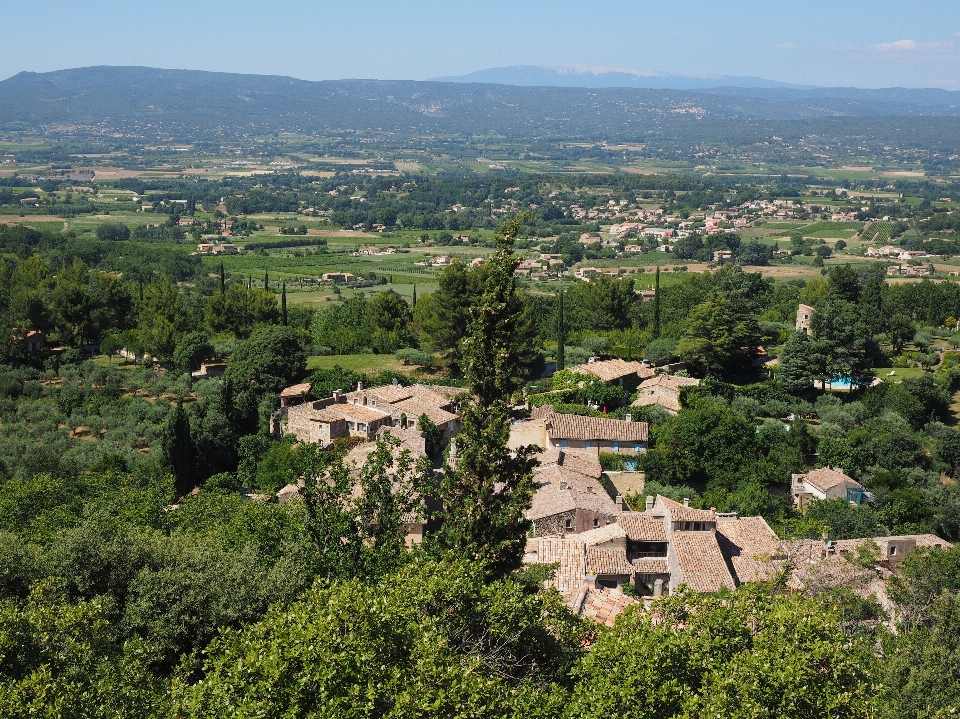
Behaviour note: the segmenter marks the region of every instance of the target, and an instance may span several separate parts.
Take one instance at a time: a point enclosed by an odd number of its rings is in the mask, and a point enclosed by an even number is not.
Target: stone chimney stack
[[[626,414],[624,418],[626,422],[632,422],[632,414]]]
[[[689,507],[689,502],[690,502],[689,498],[684,498],[683,500],[683,504],[685,507]]]
[[[338,389],[333,391],[333,398],[335,403],[339,403],[341,401],[342,391],[343,390]]]
[[[645,511],[649,512],[653,510],[654,501],[655,501],[653,496],[647,496],[645,502]]]
[[[362,381],[358,381],[357,386],[357,391],[362,391],[363,389],[363,383]]]

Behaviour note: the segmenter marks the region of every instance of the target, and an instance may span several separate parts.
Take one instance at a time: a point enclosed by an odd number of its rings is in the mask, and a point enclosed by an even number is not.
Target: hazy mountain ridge
[[[307,132],[346,131],[573,138],[635,138],[647,133],[685,134],[705,131],[704,120],[732,130],[738,126],[817,119],[939,116],[947,118],[960,116],[960,93],[937,90],[863,90],[843,88],[710,88],[692,91],[662,89],[527,87],[474,83],[359,80],[307,81],[286,77],[129,67],[92,67],[44,73],[21,73],[0,83],[0,128],[23,129],[61,125],[89,125],[130,130],[187,127],[202,133],[298,131]]]

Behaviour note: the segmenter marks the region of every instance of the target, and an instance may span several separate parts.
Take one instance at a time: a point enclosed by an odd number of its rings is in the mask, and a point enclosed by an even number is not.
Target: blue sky
[[[117,1],[44,0],[38,3],[3,2],[0,79],[24,70],[43,71],[93,65],[132,65],[285,75],[314,80],[348,78],[417,79],[462,74],[490,67],[524,64],[687,74],[749,75],[802,84],[872,87],[940,87],[960,90],[960,0],[581,0],[577,2],[537,0],[355,0],[342,2],[275,0],[183,0]]]

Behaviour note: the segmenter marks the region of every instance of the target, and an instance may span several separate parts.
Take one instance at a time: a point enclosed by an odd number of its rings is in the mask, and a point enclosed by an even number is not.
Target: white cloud
[[[891,42],[878,44],[873,46],[873,49],[881,51],[909,51],[916,50],[919,46],[915,40],[909,39],[904,39]]]
[[[800,49],[800,45],[796,43],[788,42],[780,43],[775,46],[778,49],[789,50],[793,50]]]

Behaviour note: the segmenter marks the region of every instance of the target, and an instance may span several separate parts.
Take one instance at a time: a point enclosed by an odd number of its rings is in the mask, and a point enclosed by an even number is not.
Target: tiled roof
[[[648,389],[660,386],[678,390],[683,387],[690,386],[698,386],[700,382],[699,378],[681,377],[674,375],[660,374],[642,382],[639,386],[640,389]]]
[[[586,571],[588,575],[632,575],[634,571],[633,565],[627,560],[625,551],[617,549],[601,549],[588,547],[586,553]]]
[[[406,414],[409,421],[414,421],[424,414],[433,422],[439,426],[456,419],[457,416],[439,407],[435,404],[426,403],[415,397],[411,397],[394,403],[391,406],[397,410]]]
[[[667,537],[663,518],[654,517],[647,513],[635,512],[624,512],[618,518],[618,523],[624,530],[629,540],[633,541],[656,542],[667,542]]]
[[[597,456],[588,452],[582,452],[552,448],[536,454],[536,458],[540,464],[538,469],[553,466],[560,466],[577,472],[581,474],[599,479],[603,471]]]
[[[611,382],[627,376],[634,375],[641,377],[649,377],[653,375],[653,370],[645,367],[639,362],[635,361],[629,362],[619,358],[609,360],[597,361],[578,365],[568,368],[571,372],[592,374],[605,382]]]
[[[604,544],[608,542],[626,538],[626,534],[622,527],[616,523],[579,533],[576,537],[579,541],[583,541],[588,548],[600,544]]]
[[[585,574],[586,552],[583,542],[572,539],[546,538],[532,538],[527,540],[524,559],[524,563],[531,564],[555,564],[559,565],[553,578],[550,582],[562,593],[578,588],[582,585]]]
[[[669,574],[668,564],[666,559],[658,558],[644,557],[631,560],[634,571],[638,573],[649,574]]]
[[[658,405],[674,413],[678,413],[680,410],[679,398],[672,396],[660,396],[641,393],[630,405],[634,407],[640,407],[652,405]]]
[[[310,391],[312,385],[309,383],[301,383],[303,384],[298,384],[288,387],[281,391],[280,397],[298,397]]]
[[[334,405],[329,406],[325,411],[338,413],[346,418],[363,422],[374,422],[390,416],[390,414],[381,410],[350,403],[339,403]]]
[[[572,610],[580,616],[605,625],[612,626],[617,616],[629,607],[641,603],[641,600],[626,595],[618,591],[616,592],[606,589],[600,589],[586,583],[575,593],[571,593],[572,599],[569,603]]]
[[[863,487],[858,482],[842,472],[829,467],[812,470],[804,475],[798,475],[811,485],[822,492],[826,492],[839,485],[846,483],[851,483],[859,487]]]
[[[528,519],[538,519],[578,509],[590,510],[609,517],[617,516],[621,512],[616,504],[608,495],[597,479],[555,466],[544,469],[536,474],[535,480],[541,483],[534,495],[531,506],[527,513]]]
[[[732,588],[736,587],[714,534],[708,531],[698,532],[673,532],[671,544],[678,561],[680,569],[680,581],[687,584],[692,590],[702,592],[713,592],[725,587]]]
[[[662,509],[669,512],[672,521],[688,521],[711,522],[716,520],[716,512],[712,510],[703,510],[692,508],[661,495],[657,495],[654,507],[657,509]]]
[[[738,584],[753,581],[772,580],[783,564],[781,542],[762,517],[720,518],[717,522],[717,541],[724,556],[727,560]]]
[[[548,436],[553,439],[599,440],[633,442],[648,442],[648,424],[644,422],[630,422],[619,420],[585,416],[553,413],[549,417]]]

